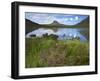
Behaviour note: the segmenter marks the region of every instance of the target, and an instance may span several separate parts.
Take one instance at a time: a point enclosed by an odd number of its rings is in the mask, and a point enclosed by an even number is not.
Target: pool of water
[[[81,42],[82,41],[87,41],[88,40],[85,35],[84,36],[81,32],[85,33],[83,32],[89,32],[87,30],[89,29],[85,28],[54,28],[56,29],[50,28],[39,28],[35,30],[33,30],[33,31],[28,33],[26,36],[26,38],[30,38],[32,35],[36,35],[36,37],[42,37],[44,33],[45,35],[47,32],[48,35],[53,34],[58,36],[58,40],[71,39],[79,38]]]

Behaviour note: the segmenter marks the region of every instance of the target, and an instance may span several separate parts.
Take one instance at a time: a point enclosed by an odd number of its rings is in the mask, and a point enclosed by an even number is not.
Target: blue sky
[[[25,18],[30,20],[39,24],[49,24],[53,22],[53,21],[57,21],[62,24],[69,25],[74,25],[79,23],[88,17],[88,15],[76,15],[72,14],[74,15],[70,14],[62,14],[48,13],[39,13],[29,12],[25,12]]]

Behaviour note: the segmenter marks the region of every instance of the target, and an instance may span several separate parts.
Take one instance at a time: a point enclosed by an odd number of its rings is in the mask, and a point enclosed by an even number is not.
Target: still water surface
[[[50,28],[39,28],[35,30],[33,30],[33,31],[28,33],[26,36],[26,38],[32,37],[30,36],[32,35],[36,35],[36,37],[42,37],[44,33],[45,34],[48,33],[48,35],[53,34],[58,36],[58,40],[61,40],[74,38],[79,37],[80,39],[80,41],[87,41],[87,40],[86,36],[81,33],[81,32],[85,33],[83,32],[88,32],[88,29],[86,28],[54,28],[56,29]]]

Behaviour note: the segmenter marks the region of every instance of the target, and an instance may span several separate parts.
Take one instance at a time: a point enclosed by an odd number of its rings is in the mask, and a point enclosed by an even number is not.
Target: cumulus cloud
[[[70,14],[72,15],[68,14],[62,14],[48,13],[38,13],[30,12],[26,12],[25,14],[25,18],[37,23],[42,24],[49,24],[53,22],[55,20],[62,24],[69,25],[74,25],[80,22],[86,18],[89,16],[81,15],[76,15],[72,14],[74,15]]]

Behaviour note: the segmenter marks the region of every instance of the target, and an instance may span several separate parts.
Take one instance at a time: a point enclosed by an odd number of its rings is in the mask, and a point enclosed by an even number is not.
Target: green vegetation
[[[42,38],[36,37],[35,33],[34,35],[29,35],[32,37],[30,38],[26,38],[25,41],[26,41],[25,43],[26,47],[25,54],[25,66],[26,68],[43,67],[48,67],[65,66],[72,66],[85,65],[89,65],[89,23],[90,21],[89,22],[89,17],[85,19],[79,23],[78,23],[74,25],[68,25],[62,24],[56,21],[51,22],[53,23],[47,24],[39,24],[30,20],[26,19],[25,20],[25,28],[26,26],[25,34],[29,34],[28,33],[39,28],[50,28],[56,32],[57,30],[57,28],[88,28],[87,31],[80,31],[80,32],[88,41],[82,42],[79,40],[81,38],[74,38],[67,40],[69,39],[63,40],[57,40],[58,36],[52,34],[48,36],[48,34],[44,34]]]
[[[76,39],[72,40],[58,40],[53,36],[49,36],[51,37],[47,37],[37,38],[39,37],[26,38],[26,44],[25,42],[26,48],[25,63],[25,67],[27,68],[42,67],[49,67],[64,66],[70,66],[85,65],[89,65],[89,43],[87,42],[80,42],[80,41]]]

